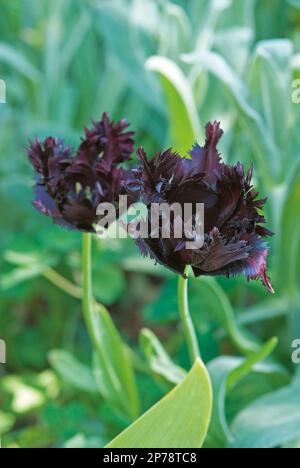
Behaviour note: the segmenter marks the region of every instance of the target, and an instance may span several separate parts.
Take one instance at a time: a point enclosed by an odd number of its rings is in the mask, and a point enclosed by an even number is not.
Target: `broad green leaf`
[[[48,357],[51,365],[61,378],[72,387],[76,389],[90,393],[97,393],[99,390],[97,385],[93,374],[89,367],[85,365],[80,362],[70,353],[66,351],[62,350],[54,350],[49,353]]]
[[[297,385],[293,385],[269,394],[260,398],[251,404],[240,413],[234,421],[231,428],[236,438],[235,442],[230,446],[233,448],[274,448],[283,445],[300,437],[300,387]]]
[[[139,403],[135,379],[130,356],[108,312],[103,306],[95,305],[94,324],[94,344],[95,350],[94,373],[98,387],[103,397],[109,402],[117,406],[119,410],[132,419],[136,418],[139,412]]]
[[[148,364],[151,370],[157,377],[161,378],[169,384],[174,385],[178,384],[184,379],[186,374],[185,370],[175,364],[167,353],[157,337],[151,330],[147,329],[143,329],[140,334],[140,341],[141,347],[145,355]]]
[[[192,147],[196,140],[200,140],[201,130],[198,112],[195,103],[191,86],[181,70],[174,62],[167,58],[158,56],[152,56],[146,63],[146,68],[157,73],[160,78],[166,102],[170,126],[170,141],[173,149],[184,157]]]
[[[195,364],[183,382],[176,387],[160,401],[127,429],[108,444],[108,448],[197,448],[201,447],[205,438],[209,425],[211,414],[212,399],[211,386],[209,376],[205,367],[201,361],[197,360]]]
[[[253,370],[257,364],[270,355],[277,343],[277,339],[272,339],[256,353],[254,353],[246,359],[229,357],[225,357],[217,358],[208,365],[208,370],[212,380],[214,400],[213,404],[212,421],[209,430],[206,442],[206,446],[215,447],[219,448],[224,447],[229,443],[233,443],[234,439],[227,422],[226,413],[226,401],[227,395],[231,388],[236,385],[239,381]],[[276,368],[270,367],[267,368],[257,367],[256,371],[266,372]]]

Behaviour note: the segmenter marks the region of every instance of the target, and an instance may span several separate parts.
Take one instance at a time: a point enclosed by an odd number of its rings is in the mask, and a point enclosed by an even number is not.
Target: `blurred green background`
[[[300,436],[300,367],[292,364],[292,341],[300,336],[299,304],[300,250],[300,106],[292,102],[292,81],[300,77],[300,0],[39,0],[0,0],[0,79],[6,80],[7,104],[0,104],[0,337],[7,343],[7,365],[0,365],[0,431],[3,447],[101,447],[130,423],[130,417],[100,391],[91,370],[91,346],[83,323],[78,289],[81,283],[80,260],[80,234],[62,230],[31,207],[33,176],[25,148],[30,137],[60,136],[75,146],[79,143],[83,128],[107,110],[113,119],[127,117],[136,133],[136,146],[143,144],[150,155],[170,145],[186,154],[196,137],[203,143],[205,123],[210,120],[220,120],[225,133],[220,149],[226,162],[255,163],[255,182],[262,196],[269,196],[267,213],[268,225],[277,234],[272,240],[268,267],[277,293],[273,298],[257,282],[247,283],[246,279],[191,280],[190,289],[191,308],[204,360],[209,366],[217,389],[222,387],[225,373],[273,336],[279,337],[279,344],[269,361],[249,367],[237,385],[217,396],[224,406],[205,445],[221,447],[231,444],[227,430],[243,434],[248,445],[297,446]],[[141,256],[132,241],[110,240],[101,242],[94,240],[94,285],[96,298],[107,306],[117,327],[132,353],[142,413],[178,381],[179,366],[188,368],[188,356],[178,321],[176,277]],[[164,355],[154,338],[140,332],[145,327],[153,331],[169,355]],[[261,425],[262,407],[266,409],[264,427],[249,434],[249,427]]]

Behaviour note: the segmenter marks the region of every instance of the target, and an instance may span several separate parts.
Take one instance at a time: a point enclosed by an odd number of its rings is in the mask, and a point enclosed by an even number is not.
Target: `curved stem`
[[[191,317],[189,309],[188,298],[188,277],[190,270],[189,265],[185,270],[185,274],[186,278],[180,276],[178,284],[178,297],[179,311],[181,320],[190,358],[191,364],[193,365],[196,359],[200,357],[201,359],[201,355],[195,330]]]
[[[62,276],[50,267],[48,267],[42,272],[42,276],[45,278],[54,285],[76,299],[82,299],[82,292],[81,288],[78,287],[67,279]]]

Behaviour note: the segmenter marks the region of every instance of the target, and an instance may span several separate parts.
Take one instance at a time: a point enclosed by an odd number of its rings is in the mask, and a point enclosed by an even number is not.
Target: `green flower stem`
[[[50,267],[48,267],[42,272],[42,276],[61,290],[73,297],[82,301],[84,318],[86,323],[87,329],[93,345],[97,350],[99,346],[99,337],[97,333],[96,312],[97,308],[104,308],[104,306],[97,304],[93,296],[92,287],[92,238],[91,234],[85,233],[82,239],[82,260],[83,282],[83,287],[81,288],[77,286],[62,276]]]
[[[82,258],[83,280],[83,312],[89,334],[93,343],[97,349],[98,338],[96,335],[96,327],[94,326],[95,316],[95,303],[92,290],[92,252],[92,239],[91,234],[84,233],[82,243]],[[182,277],[179,278],[178,293],[179,311],[182,323],[183,329],[189,352],[191,363],[193,365],[196,359],[201,356],[199,348],[196,334],[189,311],[188,300],[188,280]],[[187,267],[185,272],[187,278],[191,267]]]
[[[84,233],[82,240],[82,261],[83,283],[83,292],[82,299],[83,311],[84,317],[89,335],[93,344],[96,349],[98,348],[98,337],[96,332],[97,328],[95,322],[96,318],[95,313],[95,301],[93,296],[92,285],[92,236],[88,233]]]
[[[196,334],[194,326],[191,317],[189,309],[188,298],[188,277],[190,270],[189,265],[185,270],[185,274],[186,278],[180,276],[178,284],[178,296],[179,312],[187,345],[191,363],[193,365],[197,358],[201,358],[201,355]]]

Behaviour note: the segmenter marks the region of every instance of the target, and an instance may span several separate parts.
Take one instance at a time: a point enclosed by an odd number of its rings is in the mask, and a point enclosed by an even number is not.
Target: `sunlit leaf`
[[[167,109],[170,125],[170,142],[174,150],[179,152],[183,157],[191,149],[196,140],[200,140],[201,133],[200,126],[200,122],[191,87],[187,79],[179,67],[174,62],[164,57],[154,56],[147,60],[146,66],[148,70],[156,72],[159,76],[161,81],[166,101]]]
[[[195,448],[201,447],[207,432],[210,419],[212,399],[210,380],[207,371],[202,362],[198,360],[183,382],[174,389],[159,402],[108,445],[109,448]]]

